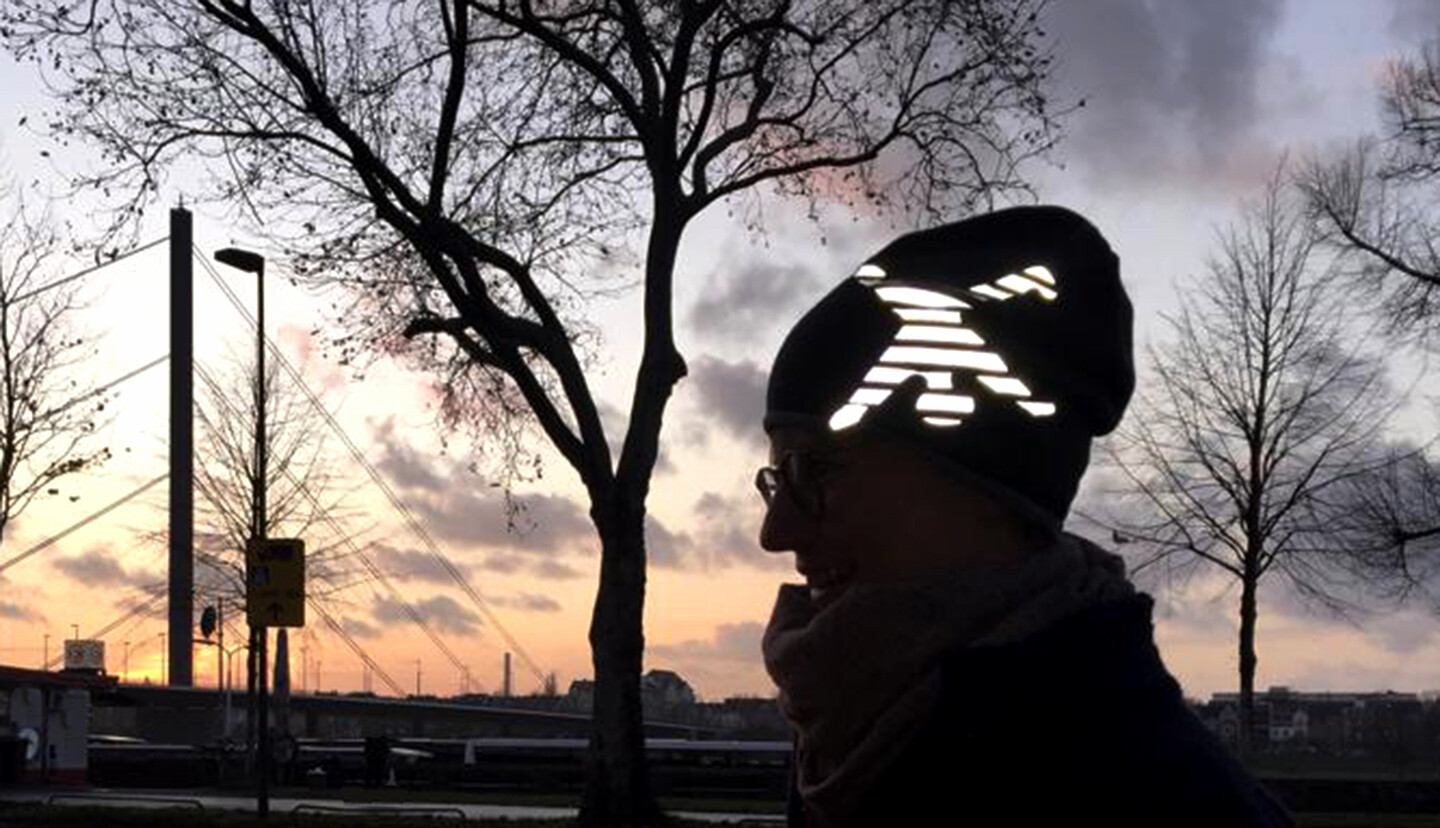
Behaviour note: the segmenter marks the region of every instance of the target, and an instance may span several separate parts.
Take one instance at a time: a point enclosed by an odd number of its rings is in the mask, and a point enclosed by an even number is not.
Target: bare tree
[[[1349,266],[1354,297],[1379,311],[1391,334],[1402,340],[1425,342],[1433,335],[1440,301],[1440,221],[1435,218],[1440,181],[1440,41],[1431,41],[1416,56],[1391,63],[1383,77],[1381,95],[1386,135],[1358,139],[1350,149],[1334,158],[1314,158],[1301,168],[1298,180],[1323,242]]]
[[[65,262],[66,245],[47,220],[28,211],[20,196],[2,192],[4,216],[0,226],[0,539],[13,519],[25,512],[37,497],[60,495],[60,479],[100,464],[110,456],[109,449],[99,444],[97,431],[107,400],[104,390],[90,383],[83,369],[85,361],[93,356],[95,347],[74,329],[74,314],[80,307],[77,297],[78,282],[65,282],[60,263]]]
[[[272,360],[266,370],[266,537],[292,537],[306,540],[307,599],[328,600],[360,579],[360,565],[351,559],[352,541],[365,530],[354,524],[355,513],[344,503],[348,490],[329,451],[328,428],[323,416]],[[202,387],[198,397],[195,477],[197,540],[196,558],[201,571],[200,588],[217,597],[223,595],[236,607],[243,606],[245,593],[245,550],[256,535],[254,517],[258,495],[255,429],[258,406],[254,353],[242,358],[232,354],[218,371],[196,364]]]
[[[1332,536],[1349,551],[1359,579],[1377,596],[1397,604],[1414,601],[1440,613],[1440,597],[1435,590],[1440,584],[1440,468],[1424,447],[1397,445],[1388,448],[1384,462],[1370,472],[1349,478],[1324,495]]]
[[[1374,310],[1394,342],[1434,349],[1440,329],[1440,206],[1436,200],[1440,193],[1440,39],[1431,39],[1416,55],[1393,62],[1387,69],[1380,89],[1385,125],[1383,136],[1362,138],[1337,158],[1310,160],[1298,176],[1310,214],[1325,244],[1338,253],[1348,272],[1350,293],[1357,306]],[[1366,550],[1374,564],[1374,576],[1401,597],[1430,594],[1440,551],[1434,540],[1440,535],[1440,489],[1432,463],[1419,448],[1397,453],[1394,464],[1373,479],[1348,484],[1335,497],[1347,500],[1349,508],[1339,510],[1340,524],[1354,548]]]
[[[673,274],[684,231],[706,209],[725,200],[758,222],[762,195],[869,205],[917,223],[964,213],[1006,191],[1024,191],[1018,165],[1053,145],[1056,113],[1043,89],[1050,67],[1038,18],[1046,0],[685,0],[647,4],[629,0],[399,0],[378,4],[319,3],[312,0],[96,0],[78,11],[48,3],[12,0],[0,17],[10,49],[44,68],[61,103],[56,132],[97,142],[109,163],[80,184],[129,194],[131,214],[148,203],[166,166],[180,156],[211,161],[215,196],[234,200],[286,248],[302,277],[347,291],[344,347],[353,355],[428,338],[428,347],[407,352],[440,373],[453,420],[502,434],[502,464],[526,457],[516,423],[534,425],[581,478],[603,551],[590,634],[596,683],[595,721],[582,822],[622,825],[658,821],[643,760],[640,686],[646,565],[644,517],[661,424],[672,390],[687,371],[673,332]],[[619,455],[613,455],[584,365],[593,332],[580,311],[585,297],[639,281],[643,344]]]
[[[1134,570],[1161,564],[1186,577],[1198,569],[1222,572],[1240,585],[1238,654],[1242,717],[1242,753],[1248,752],[1254,724],[1253,692],[1257,663],[1258,588],[1272,574],[1319,607],[1343,613],[1353,605],[1359,560],[1332,529],[1339,486],[1383,467],[1382,430],[1393,404],[1380,366],[1346,327],[1346,304],[1316,251],[1316,242],[1300,206],[1287,196],[1278,172],[1258,202],[1245,205],[1242,219],[1222,232],[1205,276],[1182,289],[1179,311],[1167,318],[1171,340],[1148,350],[1152,382],[1137,395],[1137,403],[1112,448],[1134,505],[1115,527],[1145,550]]]
[[[282,371],[277,360],[268,361],[265,380],[266,455],[264,528],[256,526],[260,486],[255,427],[260,406],[254,353],[232,347],[222,367],[214,371],[196,363],[202,388],[197,400],[198,428],[195,463],[197,588],[200,593],[225,599],[237,614],[246,606],[246,548],[258,536],[305,539],[306,601],[330,602],[355,583],[366,580],[362,565],[353,560],[357,536],[364,533],[345,504],[346,489],[328,449],[328,427],[323,416]],[[258,636],[266,634],[264,627],[250,627],[246,662],[247,744],[255,745],[254,697],[258,668]],[[153,537],[164,542],[163,530]]]

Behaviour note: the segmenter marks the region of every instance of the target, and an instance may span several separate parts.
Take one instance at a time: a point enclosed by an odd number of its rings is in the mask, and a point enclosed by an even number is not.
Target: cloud
[[[762,622],[721,623],[717,626],[712,637],[707,640],[690,640],[668,644],[652,644],[648,649],[649,654],[682,661],[704,661],[721,660],[757,662],[761,659],[761,640],[765,627]]]
[[[0,618],[18,622],[44,622],[44,617],[39,611],[28,605],[8,601],[0,600]]]
[[[1437,638],[1434,619],[1423,612],[1411,610],[1385,614],[1364,623],[1364,632],[1368,640],[1392,655],[1403,656],[1413,655],[1432,646]]]
[[[1065,102],[1084,98],[1087,104],[1068,119],[1062,154],[1081,161],[1090,175],[1112,183],[1173,185],[1177,178],[1193,184],[1240,176],[1224,174],[1237,165],[1248,167],[1273,154],[1254,150],[1265,143],[1260,89],[1270,45],[1278,30],[1284,5],[1280,0],[1236,0],[1135,2],[1131,0],[1093,0],[1083,3],[1050,4],[1045,22],[1056,39],[1056,75]]]
[[[584,573],[568,565],[552,559],[546,559],[533,562],[529,572],[537,577],[550,580],[571,580],[583,577]]]
[[[629,418],[626,412],[611,404],[604,401],[598,401],[597,408],[602,426],[605,432],[612,458],[619,457],[629,425]],[[663,439],[659,445],[654,471],[658,474],[668,474],[676,472],[677,468],[671,459]]]
[[[652,515],[648,513],[645,518],[646,553],[648,564],[655,566],[674,569],[683,568],[687,562],[685,555],[693,546],[688,535],[682,532],[673,532]]]
[[[452,576],[438,560],[430,553],[418,550],[404,550],[385,544],[376,544],[373,557],[378,568],[386,574],[402,582],[416,581],[434,584],[447,584],[453,581]],[[470,567],[452,560],[452,564],[463,573],[467,573]]]
[[[344,618],[341,623],[341,627],[354,638],[368,640],[378,639],[383,632],[377,627],[362,620],[349,618]]]
[[[437,595],[430,598],[409,604],[417,616],[440,631],[466,636],[478,633],[482,620],[476,613],[462,606],[447,595]],[[379,622],[386,625],[409,621],[409,616],[399,602],[386,598],[376,598],[371,615]]]
[[[526,593],[520,593],[512,596],[486,596],[486,600],[494,606],[530,612],[542,612],[547,613],[558,612],[562,609],[562,605],[554,599],[546,595]]]
[[[86,586],[132,586],[154,583],[164,579],[160,574],[139,568],[125,569],[111,552],[103,549],[93,549],[76,556],[56,558],[51,565],[72,580]]]
[[[729,362],[713,356],[702,356],[692,362],[689,381],[680,388],[693,390],[699,409],[711,420],[736,437],[762,446],[766,440],[763,427],[765,392],[768,375],[761,367],[750,361]]]
[[[373,426],[380,458],[376,465],[402,494],[402,498],[430,532],[443,541],[462,546],[499,547],[517,553],[540,555],[586,554],[594,548],[595,533],[585,507],[566,497],[541,493],[507,496],[504,488],[485,484],[481,478],[450,458],[424,458],[399,435],[392,418]]]
[[[1432,37],[1435,33],[1437,21],[1437,13],[1440,9],[1435,0],[1390,0],[1391,12],[1388,29],[1389,34],[1399,39],[1416,40]]]
[[[795,308],[814,298],[825,284],[837,281],[844,273],[828,273],[804,266],[751,259],[734,268],[723,265],[709,276],[706,286],[688,314],[689,328],[704,338],[752,342],[757,333],[772,330],[792,315]]]
[[[435,471],[431,463],[424,458],[396,433],[394,417],[389,417],[374,426],[374,440],[380,445],[380,454],[376,466],[388,482],[403,489],[417,489],[429,492],[439,492],[448,488],[447,480]]]
[[[793,562],[788,555],[767,552],[760,547],[758,541],[759,528],[763,518],[763,507],[758,495],[742,497],[728,497],[715,492],[704,492],[694,505],[693,510],[697,525],[694,531],[695,553],[705,570],[739,565],[770,571],[785,572],[791,569]]]

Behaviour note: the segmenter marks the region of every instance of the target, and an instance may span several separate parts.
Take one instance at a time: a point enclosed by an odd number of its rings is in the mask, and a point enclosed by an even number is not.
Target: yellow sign
[[[305,548],[303,540],[271,538],[264,541],[263,546],[252,542],[247,550],[246,561],[246,605],[247,619],[251,626],[268,627],[303,627],[305,620]]]

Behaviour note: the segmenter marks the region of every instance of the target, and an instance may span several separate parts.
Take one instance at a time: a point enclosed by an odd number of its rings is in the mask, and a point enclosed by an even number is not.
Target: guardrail
[[[309,812],[366,815],[436,816],[448,816],[456,818],[463,824],[468,824],[468,818],[463,810],[457,807],[437,807],[417,806],[412,807],[379,805],[375,806],[338,806],[309,803],[300,803],[291,808],[290,814]]]
[[[57,793],[49,796],[46,801],[46,805],[54,805],[59,801],[70,800],[93,801],[113,801],[149,803],[193,807],[204,812],[204,806],[199,800],[187,798],[139,795],[114,794],[72,793]]]

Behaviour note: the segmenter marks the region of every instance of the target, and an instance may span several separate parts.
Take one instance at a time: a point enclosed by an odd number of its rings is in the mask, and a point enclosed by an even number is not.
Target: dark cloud
[[[692,548],[692,542],[688,535],[671,531],[652,515],[647,514],[645,519],[646,549],[647,560],[650,565],[673,569],[683,568],[687,564],[686,553]]]
[[[379,569],[395,579],[403,582],[416,581],[434,584],[447,584],[453,582],[452,576],[438,560],[430,553],[418,550],[403,550],[383,543],[376,545],[373,557]],[[452,561],[453,565],[463,573],[468,572],[469,567]]]
[[[584,507],[569,498],[545,494],[527,494],[508,497],[502,487],[486,485],[482,479],[451,458],[422,458],[396,429],[392,419],[374,426],[380,457],[378,465],[428,530],[442,540],[461,546],[501,547],[515,553],[543,555],[580,554],[593,547],[594,531]]]
[[[696,502],[693,508],[697,526],[694,532],[695,556],[706,570],[734,566],[747,566],[767,571],[788,572],[794,563],[789,555],[766,552],[758,544],[758,534],[763,515],[763,505],[757,494],[728,497],[715,492],[705,492]]]
[[[1440,23],[1440,3],[1435,0],[1391,0],[1391,15],[1388,28],[1391,35],[1401,39],[1418,40],[1433,37]]]
[[[1283,9],[1283,0],[1151,0],[1093,0],[1048,5],[1046,23],[1056,39],[1056,77],[1066,102],[1084,98],[1087,104],[1068,120],[1062,155],[1082,162],[1088,174],[1112,183],[1172,185],[1177,178],[1196,183],[1226,179],[1226,166],[1251,165],[1260,154],[1253,149],[1264,144],[1259,89],[1271,42],[1277,31]]]
[[[562,605],[554,599],[546,595],[526,593],[520,593],[512,596],[487,596],[486,600],[494,606],[530,612],[557,612],[562,609]]]
[[[816,298],[827,284],[834,283],[847,274],[818,270],[802,266],[751,259],[733,267],[727,262],[711,275],[703,292],[691,308],[689,315],[689,329],[705,338],[738,341],[753,341],[757,334],[774,330],[791,316],[796,308]]]
[[[545,559],[533,562],[530,568],[531,573],[538,577],[551,580],[571,580],[583,577],[584,573],[568,565],[552,559]]]
[[[546,555],[567,554],[593,543],[595,532],[585,510],[580,505],[566,497],[544,494],[531,494],[513,497],[508,504],[499,490],[456,489],[410,503],[427,528],[442,539],[457,544],[472,546],[509,547],[517,552]]]
[[[680,387],[694,394],[698,407],[706,417],[736,437],[759,445],[765,442],[763,426],[765,392],[768,375],[760,366],[750,361],[730,362],[712,356],[702,356],[692,361],[689,381]]]
[[[8,601],[0,600],[0,618],[18,622],[44,622],[44,617],[39,611],[28,605]]]
[[[1434,619],[1423,612],[1415,610],[1408,610],[1400,612],[1389,613],[1367,621],[1363,628],[1368,640],[1391,654],[1399,656],[1409,656],[1431,647],[1437,636]]]
[[[618,458],[622,449],[629,422],[628,414],[615,406],[602,401],[597,403],[597,409],[606,435],[612,458]],[[658,474],[671,474],[677,471],[662,440],[659,447],[654,470]]]
[[[648,654],[682,661],[697,660],[724,660],[750,662],[759,662],[761,658],[761,639],[766,625],[759,622],[720,623],[715,629],[713,637],[707,640],[691,640],[670,644],[653,644],[648,649]]]
[[[417,489],[429,492],[441,492],[449,488],[449,482],[435,470],[432,460],[423,457],[397,433],[394,418],[390,417],[373,426],[375,430],[374,438],[380,448],[379,460],[374,464],[391,484],[404,489]]]
[[[371,640],[379,638],[382,633],[379,628],[362,620],[350,618],[344,618],[341,623],[341,627],[351,636],[358,639]]]
[[[139,568],[126,569],[109,550],[93,549],[76,556],[56,558],[51,564],[67,577],[85,586],[131,586],[153,583],[163,578],[159,574]]]
[[[419,617],[440,631],[464,636],[473,634],[479,631],[481,620],[477,614],[445,595],[437,595],[410,605]],[[372,616],[383,625],[409,621],[409,615],[399,602],[386,598],[377,598],[372,611]]]

